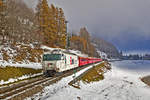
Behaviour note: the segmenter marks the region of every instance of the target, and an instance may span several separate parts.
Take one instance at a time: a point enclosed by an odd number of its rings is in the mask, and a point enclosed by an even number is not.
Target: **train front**
[[[59,68],[62,57],[62,54],[43,54],[43,60],[42,64],[43,70],[45,75],[52,76],[57,72],[59,72]]]

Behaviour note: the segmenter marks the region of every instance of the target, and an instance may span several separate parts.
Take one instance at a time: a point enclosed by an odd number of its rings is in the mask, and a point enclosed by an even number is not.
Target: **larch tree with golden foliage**
[[[52,27],[53,27],[52,15],[51,10],[48,5],[47,0],[43,0],[41,3],[40,14],[39,13],[40,17],[39,16],[40,28],[42,35],[43,33],[44,39],[44,44],[49,46],[54,47],[55,40],[54,42],[55,37],[53,33]]]
[[[86,44],[87,46],[87,41],[83,38],[79,36],[72,36],[71,39],[71,48],[74,49],[79,50],[83,53],[87,53],[87,48]]]
[[[55,7],[52,3],[50,7],[48,5],[47,0],[39,0],[39,4],[37,6],[37,13],[39,25],[40,33],[42,33],[44,38],[43,41],[44,39],[44,44],[45,44],[52,47],[56,47],[65,48],[66,42],[66,26],[64,13],[62,9],[63,8],[59,8]]]
[[[99,56],[94,46],[91,42],[90,37],[91,39],[90,35],[86,29],[87,28],[81,28],[80,31],[80,35],[79,36],[75,35],[71,37],[71,48],[74,49],[80,50],[81,52],[87,54],[92,57],[99,57]]]
[[[52,3],[50,9],[51,12],[50,12],[52,16],[51,17],[52,30],[54,34],[55,33],[56,35],[56,17],[55,19],[56,9],[55,7]]]

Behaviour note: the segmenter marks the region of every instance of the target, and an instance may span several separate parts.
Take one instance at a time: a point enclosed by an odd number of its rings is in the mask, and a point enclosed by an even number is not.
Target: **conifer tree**
[[[40,25],[41,31],[44,36],[44,44],[51,46],[55,46],[54,45],[55,40],[54,42],[54,36],[52,30],[52,19],[51,21],[52,17],[51,11],[48,5],[47,0],[43,0],[42,3],[40,11],[41,12],[39,20],[40,21]]]
[[[87,41],[83,38],[79,36],[72,36],[71,39],[71,48],[74,49],[80,50],[81,52],[86,53],[87,53],[87,49],[86,44],[87,46]]]
[[[52,3],[51,5],[51,9],[50,7],[51,11],[51,29],[54,37],[54,41],[57,41],[57,37],[58,39],[57,34],[58,36],[57,31],[57,26],[56,13],[56,9],[54,5]]]
[[[40,34],[41,33],[42,33],[44,37],[43,42],[44,44],[55,47],[56,46],[58,46],[62,48],[65,48],[66,42],[66,26],[64,13],[62,9],[62,8],[55,7],[52,3],[50,7],[48,5],[47,0],[39,0],[39,2],[36,9],[37,10],[36,17],[37,15],[37,19],[39,23]]]
[[[59,36],[59,10],[57,6],[56,9],[55,15],[56,25],[57,33]]]

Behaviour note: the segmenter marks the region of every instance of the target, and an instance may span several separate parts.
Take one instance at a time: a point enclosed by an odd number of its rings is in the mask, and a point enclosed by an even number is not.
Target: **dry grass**
[[[84,82],[82,83],[87,83],[96,82],[104,79],[104,75],[103,75],[106,71],[111,69],[110,64],[107,62],[105,62],[100,64],[96,66],[95,66],[92,68],[88,70],[73,80],[68,83],[70,85],[76,88],[80,89],[80,81]]]
[[[3,60],[7,61],[11,60],[11,61],[20,63],[23,62],[41,62],[41,58],[42,60],[41,55],[43,54],[44,50],[43,51],[40,47],[36,47],[32,48],[29,44],[24,45],[26,44],[11,44],[5,47],[10,49],[7,50],[3,49],[0,50],[0,53],[2,53],[3,59]],[[10,57],[9,56],[9,55],[10,54],[14,55]],[[12,52],[12,50],[14,51],[16,52]],[[9,54],[7,53],[9,52]]]
[[[20,77],[24,75],[30,75],[38,73],[41,73],[43,71],[41,69],[37,69],[27,68],[13,67],[8,66],[3,68],[1,66],[0,69],[0,80],[8,81],[8,79],[13,78],[15,78]]]
[[[106,66],[109,64],[105,62],[105,63],[100,64],[96,66],[95,66],[92,68],[86,73],[82,76],[81,80],[84,82],[88,83],[102,80],[104,79],[103,73],[104,73],[103,69],[107,69],[111,67]]]
[[[4,60],[8,61],[9,57],[7,53],[4,51],[2,51],[3,55],[3,60]]]
[[[20,49],[15,57],[15,61],[18,62],[20,62],[24,60],[29,60],[31,62],[41,62],[41,55],[43,54],[43,50],[38,48],[32,48],[29,46],[21,46],[21,49]]]
[[[146,76],[142,78],[141,77],[141,81],[148,85],[149,87],[150,85],[150,76]]]

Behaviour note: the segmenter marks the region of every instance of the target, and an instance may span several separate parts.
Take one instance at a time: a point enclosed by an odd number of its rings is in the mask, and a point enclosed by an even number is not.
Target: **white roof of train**
[[[52,51],[44,52],[44,54],[50,54],[61,53],[65,53],[75,55],[77,54],[71,52],[64,49],[53,49]]]

